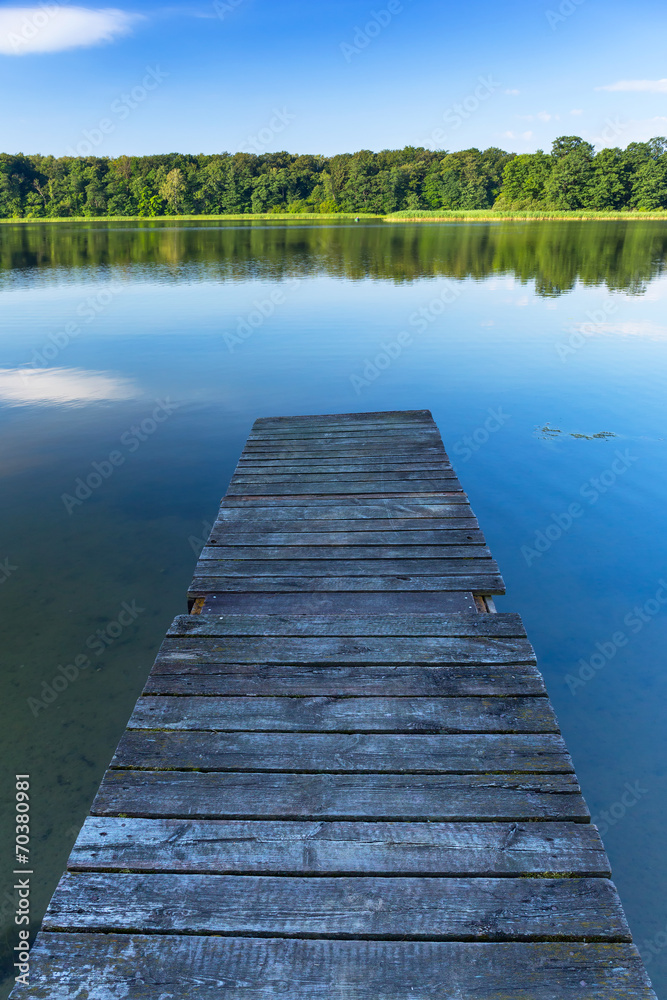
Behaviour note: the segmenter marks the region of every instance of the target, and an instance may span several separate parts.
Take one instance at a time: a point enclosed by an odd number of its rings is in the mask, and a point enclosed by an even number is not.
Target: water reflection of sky
[[[88,403],[129,399],[136,395],[136,389],[129,380],[107,373],[67,368],[0,368],[0,402],[13,406],[48,405],[71,405],[82,406]]]
[[[534,279],[481,267],[479,276],[434,274],[432,257],[406,228],[376,228],[350,264],[342,244],[329,248],[326,230],[294,242],[263,263],[225,243],[214,245],[203,268],[195,260],[183,266],[183,245],[173,236],[170,278],[142,257],[136,266],[107,259],[88,268],[53,267],[46,282],[30,267],[0,293],[0,563],[6,554],[19,569],[0,589],[7,631],[4,647],[8,668],[1,681],[17,767],[42,771],[40,830],[54,829],[44,854],[44,905],[64,864],[72,825],[84,815],[172,616],[182,611],[197,542],[214,513],[252,422],[261,415],[430,407],[509,587],[500,610],[519,610],[526,621],[591,810],[597,816],[621,799],[627,781],[649,790],[604,836],[626,909],[640,948],[667,926],[667,864],[660,848],[667,816],[665,723],[667,607],[634,633],[624,621],[653,598],[667,569],[667,347],[665,309],[667,282],[652,256],[627,264],[619,291],[606,287],[620,265],[586,258],[586,275],[563,294],[536,294]],[[133,631],[35,723],[25,701],[128,598],[146,609]],[[80,507],[67,511],[62,499],[114,450],[124,459]],[[549,549],[528,563],[523,550],[576,500],[584,511]],[[630,639],[573,695],[567,682],[620,628]],[[135,435],[162,400],[178,404],[171,415],[134,448]],[[607,482],[618,452],[631,454],[627,469],[591,503],[591,481]],[[659,991],[667,986],[666,950],[648,966]],[[499,430],[477,445],[490,410],[508,415]],[[526,245],[511,252],[531,272],[534,229],[526,230]],[[411,281],[399,280],[388,263],[400,259],[414,269]],[[481,239],[479,227],[459,227],[458,244]],[[215,278],[217,251],[228,256],[227,279]],[[550,257],[548,288],[560,280]],[[651,264],[653,280],[632,283]],[[579,254],[572,229],[568,253]],[[381,355],[391,356],[386,368],[374,364]]]

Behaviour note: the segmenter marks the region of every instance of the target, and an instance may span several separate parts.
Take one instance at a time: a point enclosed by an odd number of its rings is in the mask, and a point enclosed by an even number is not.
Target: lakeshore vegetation
[[[361,214],[408,219],[428,219],[451,213],[461,217],[545,218],[574,213],[581,218],[618,213],[659,213],[667,209],[667,139],[662,137],[620,148],[605,148],[596,153],[593,146],[576,135],[556,138],[549,153],[514,154],[495,148],[446,152],[414,147],[375,153],[367,150],[329,157],[312,155],[231,153],[204,155],[169,154],[138,157],[61,157],[0,153],[0,219],[147,218],[200,216],[345,215]]]

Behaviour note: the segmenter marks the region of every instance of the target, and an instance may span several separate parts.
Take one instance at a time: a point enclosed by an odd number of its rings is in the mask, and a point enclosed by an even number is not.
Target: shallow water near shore
[[[252,423],[259,416],[413,408],[430,408],[508,587],[497,608],[522,613],[591,812],[600,826],[629,922],[659,996],[667,998],[667,863],[663,846],[667,818],[665,650],[667,646],[667,224],[660,222],[393,224],[378,222],[223,222],[8,225],[0,227],[0,598],[3,628],[2,660],[3,799],[11,804],[15,773],[32,774],[32,912],[36,929],[170,620],[186,610],[185,595],[195,562]],[[13,813],[4,810],[1,894],[5,997],[13,978]]]

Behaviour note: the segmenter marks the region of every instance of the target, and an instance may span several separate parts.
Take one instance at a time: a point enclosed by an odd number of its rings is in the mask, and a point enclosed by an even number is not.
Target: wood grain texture
[[[159,769],[168,768],[231,771],[339,772],[438,773],[567,773],[574,769],[561,737],[553,734],[469,735],[409,735],[278,733],[233,733],[126,730],[111,761],[111,767]]]
[[[160,655],[161,659],[169,651],[174,651],[183,660],[265,664],[271,663],[339,664],[381,665],[402,664],[415,666],[427,664],[503,663],[508,664],[535,663],[535,654],[528,640],[520,637],[460,636],[387,636],[377,635],[325,636],[293,636],[231,635],[216,637],[199,636],[195,633],[178,641],[170,638],[164,642]]]
[[[229,874],[397,874],[468,876],[509,876],[544,873],[608,877],[611,869],[595,826],[578,823],[422,823],[242,821],[89,817],[85,822],[68,861],[69,870],[119,870]]]
[[[225,499],[218,513],[218,519],[224,521],[241,519],[244,523],[258,518],[266,520],[294,519],[333,520],[341,519],[444,518],[462,512],[457,516],[470,516],[470,504],[464,493],[447,493],[446,499],[427,496],[406,499],[358,496],[320,497],[313,503],[302,497],[281,497],[279,501],[268,499],[239,498],[231,497]]]
[[[350,442],[346,444],[322,441],[316,446],[297,445],[286,442],[268,443],[255,443],[245,447],[242,458],[285,460],[293,463],[306,462],[335,457],[344,462],[348,460],[359,460],[368,455],[378,460],[417,460],[428,459],[446,460],[446,454],[441,446],[436,446],[428,442],[392,441],[388,440],[380,446],[377,442],[365,444]]]
[[[169,874],[72,872],[63,875],[44,917],[44,930],[130,931],[282,935],[286,936],[427,939],[498,941],[584,938],[602,941],[631,941],[629,931],[614,885],[604,878],[466,878],[341,876],[333,878]]]
[[[387,665],[333,666],[286,664],[249,664],[225,663],[212,659],[180,658],[177,646],[173,653],[165,643],[145,686],[145,694],[226,696],[373,697],[483,697],[540,696],[546,693],[543,677],[533,664],[468,665],[438,666]]]
[[[430,410],[424,408],[412,410],[380,411],[365,411],[323,414],[303,415],[282,415],[256,418],[252,429],[266,428],[297,427],[301,425],[314,426],[326,424],[331,424],[336,427],[358,423],[364,425],[371,423],[378,423],[383,427],[396,423],[411,425],[415,423],[433,424],[433,418]]]
[[[384,525],[386,530],[375,530],[372,525],[364,530],[318,530],[317,526],[306,522],[299,524],[299,530],[274,530],[275,525],[268,523],[261,527],[255,522],[242,530],[216,527],[212,530],[208,544],[230,547],[243,546],[338,546],[342,548],[346,546],[449,546],[484,545],[484,535],[472,525],[460,527],[458,523],[453,527],[445,523],[435,538],[432,530],[395,530]]]
[[[407,570],[394,576],[311,576],[291,575],[283,576],[270,574],[255,577],[246,566],[247,575],[241,574],[217,575],[212,572],[201,571],[198,565],[188,593],[191,598],[214,592],[238,591],[276,593],[285,593],[303,590],[307,592],[402,592],[419,591],[454,592],[467,591],[477,594],[501,594],[505,592],[504,582],[497,572],[473,572],[451,573],[446,576],[407,574]]]
[[[423,521],[407,518],[386,518],[314,520],[302,519],[298,520],[278,519],[274,522],[269,518],[261,520],[251,517],[242,520],[236,517],[231,520],[216,521],[211,531],[209,544],[248,544],[243,542],[244,536],[253,538],[260,536],[267,539],[266,544],[283,544],[283,538],[291,535],[295,539],[291,544],[301,544],[301,538],[305,538],[305,544],[316,544],[316,540],[310,541],[310,536],[332,539],[321,544],[346,544],[344,536],[351,535],[350,544],[367,544],[364,539],[369,534],[371,538],[387,534],[389,543],[410,544],[448,544],[447,539],[463,531],[465,536],[461,544],[465,543],[469,531],[479,529],[475,518],[467,517],[432,518]],[[485,544],[481,531],[477,544]],[[269,541],[272,535],[277,541]],[[374,540],[368,544],[378,544]]]
[[[299,472],[275,471],[271,470],[262,472],[255,470],[252,475],[237,468],[231,481],[236,485],[292,485],[297,483],[307,485],[336,482],[341,484],[358,482],[379,484],[397,482],[406,483],[440,480],[458,480],[456,475],[444,463],[430,471],[397,470],[393,471],[364,469],[360,463],[359,468],[352,468],[346,472],[343,466],[326,468],[322,471],[313,471],[309,462],[304,471],[303,465]]]
[[[338,458],[329,458],[310,461],[304,466],[303,462],[294,463],[262,457],[242,456],[235,469],[234,476],[275,475],[319,475],[323,472],[336,475],[356,472],[361,473],[361,478],[365,478],[367,474],[375,475],[389,472],[414,473],[440,471],[452,472],[451,462],[441,457],[420,460],[373,459],[372,457],[341,462]],[[413,478],[425,478],[418,475]]]
[[[128,729],[208,730],[234,732],[314,732],[423,733],[557,733],[559,728],[547,698],[466,698],[402,697],[398,698],[282,697],[147,697],[139,698],[128,724]]]
[[[30,988],[15,991],[19,1000],[84,1000],[180,1000],[191,996],[205,1000],[323,1000],[457,1000],[656,1000],[635,947],[624,943],[487,943],[274,939],[168,935],[41,933],[33,948]]]
[[[246,612],[279,616],[284,613],[296,613],[304,615],[327,613],[333,615],[355,612],[366,614],[442,612],[471,612],[477,610],[472,594],[464,591],[430,592],[323,592],[247,593],[240,589],[223,593],[209,591],[201,598],[205,614],[213,614]]]
[[[91,809],[91,814],[160,817],[275,819],[307,820],[312,819],[458,821],[528,821],[536,819],[588,821],[590,817],[574,774],[477,774],[463,775],[369,774],[219,773],[172,771],[139,771],[122,769],[107,771]]]
[[[268,615],[240,614],[220,616],[200,616],[180,615],[175,618],[167,633],[169,637],[208,637],[253,636],[260,637],[285,636],[311,638],[321,637],[418,637],[426,639],[449,638],[527,639],[526,631],[519,614],[505,612],[492,615],[482,615],[475,613],[364,615],[329,616],[325,615]],[[535,661],[532,647],[521,647],[530,649],[530,660]],[[411,662],[414,662],[415,647],[411,652]],[[464,655],[467,647],[462,646]]]
[[[462,489],[456,478],[438,478],[414,481],[380,480],[342,481],[337,478],[309,483],[290,482],[276,485],[271,482],[245,482],[237,484],[232,480],[225,497],[259,496],[280,498],[286,496],[292,497],[325,495],[330,496],[352,493],[371,497],[376,494],[387,496],[393,494],[410,496],[421,493],[437,494],[441,492],[450,494]]]
[[[292,441],[305,442],[348,440],[367,442],[371,447],[395,439],[404,440],[409,446],[413,441],[427,440],[442,447],[440,436],[434,423],[425,423],[420,426],[416,423],[403,427],[386,424],[379,434],[376,428],[356,427],[325,428],[321,425],[317,427],[287,428],[279,430],[257,429],[253,428],[247,438],[246,448],[256,442]]]
[[[497,577],[499,573],[496,562],[488,557],[479,557],[474,554],[457,557],[442,557],[426,551],[420,558],[402,557],[371,558],[366,554],[348,558],[339,552],[333,566],[330,558],[312,554],[312,558],[304,558],[304,553],[297,553],[295,557],[275,555],[267,558],[227,559],[216,557],[214,546],[211,558],[201,558],[196,571],[197,578],[204,578],[207,574],[224,576],[249,575],[255,577],[309,577],[333,575],[338,578],[348,576],[353,578],[364,577],[401,576],[406,575],[414,577],[429,576],[440,578],[445,576],[466,574],[472,576]]]
[[[444,540],[434,544],[410,545],[406,544],[373,546],[369,544],[360,546],[308,545],[289,546],[283,543],[273,546],[260,544],[245,546],[220,544],[204,546],[200,554],[200,561],[214,561],[222,565],[235,560],[250,560],[257,564],[267,560],[290,561],[298,566],[306,560],[313,560],[321,564],[323,560],[329,565],[335,560],[332,570],[338,570],[339,565],[364,562],[422,559],[439,564],[463,561],[464,567],[470,566],[470,560],[491,560],[491,553],[487,546],[470,544],[446,544]]]

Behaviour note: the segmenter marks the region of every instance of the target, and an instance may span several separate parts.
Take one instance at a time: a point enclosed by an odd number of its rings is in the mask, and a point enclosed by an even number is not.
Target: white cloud
[[[506,89],[504,92],[506,95],[517,96],[521,93],[518,89]]]
[[[82,7],[66,7],[57,2],[35,7],[12,7],[0,8],[0,55],[21,55],[61,51],[78,47],[87,47],[114,40],[118,37],[129,33],[135,23],[144,18],[116,9],[90,9]]]
[[[585,113],[583,109],[572,109],[569,113],[574,116],[579,116]]]
[[[533,131],[526,131],[522,133],[517,133],[513,131],[509,130],[502,133],[502,137],[515,140],[518,139],[522,139],[528,141],[533,137]]]
[[[16,406],[41,404],[52,405],[79,405],[103,401],[132,399],[136,397],[137,391],[132,382],[115,375],[73,368],[44,368],[6,369],[0,369],[0,401]]]
[[[663,93],[667,93],[667,78],[663,78],[658,80],[622,80],[612,84],[598,87],[595,90],[602,91],[640,92]]]
[[[536,118],[541,121],[546,123],[552,120],[560,120],[560,115],[548,113],[545,111],[541,111],[534,115],[530,114],[526,115],[515,115],[515,118],[519,120],[530,122],[534,121]]]

